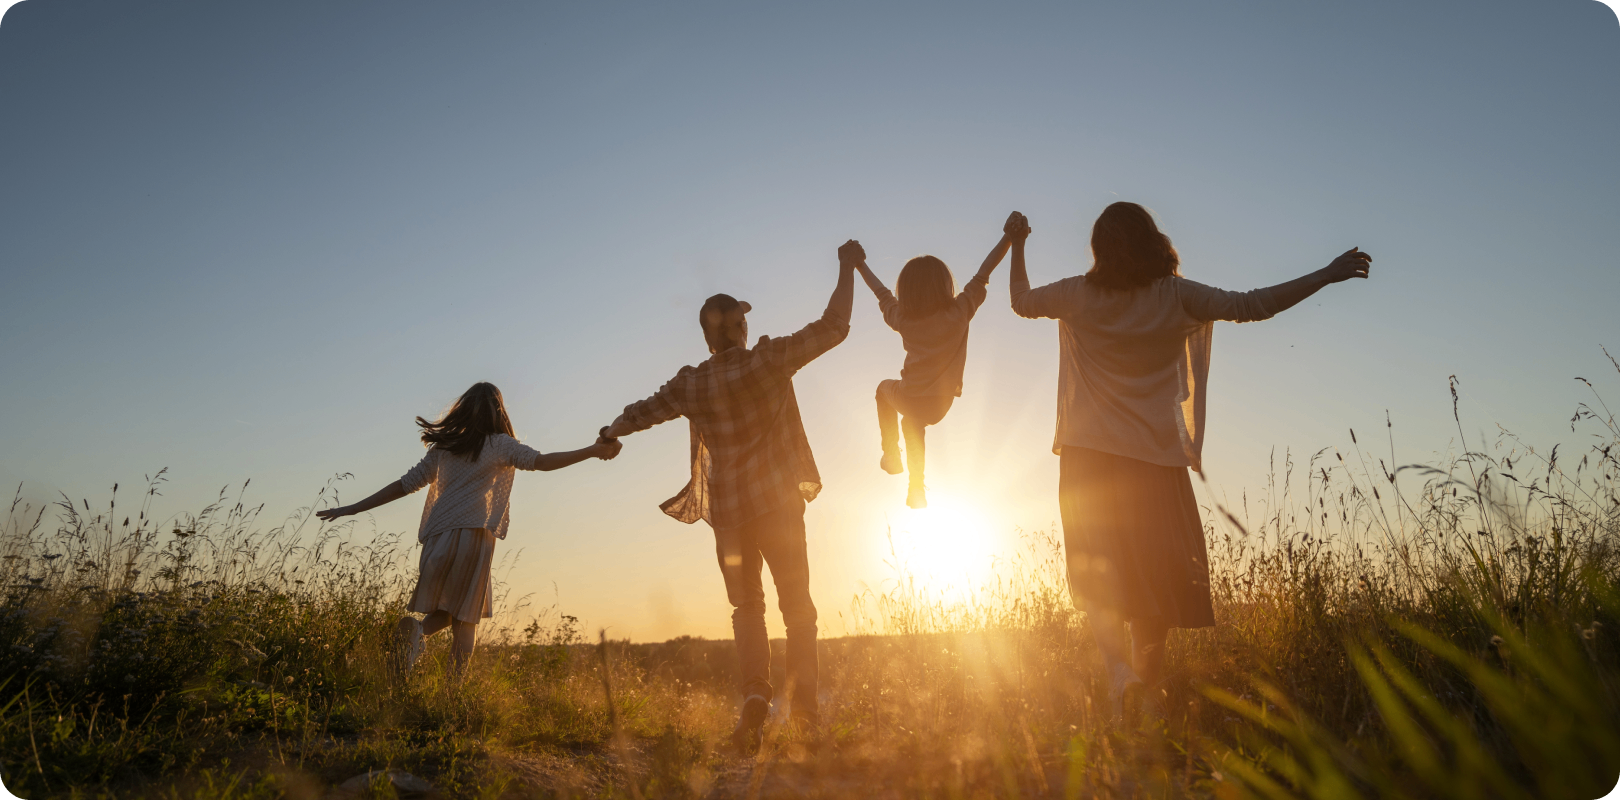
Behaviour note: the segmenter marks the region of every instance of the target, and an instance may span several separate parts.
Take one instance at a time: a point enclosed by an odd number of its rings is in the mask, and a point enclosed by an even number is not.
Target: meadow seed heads
[[[1505,643],[1502,637],[1498,635],[1493,635],[1490,640],[1491,646],[1500,648]]]

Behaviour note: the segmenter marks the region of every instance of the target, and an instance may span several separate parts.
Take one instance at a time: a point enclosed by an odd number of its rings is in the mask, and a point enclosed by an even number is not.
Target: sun
[[[960,592],[981,585],[992,576],[996,540],[984,514],[976,506],[945,494],[931,494],[929,507],[925,509],[907,509],[891,520],[894,556],[906,572],[941,591]]]

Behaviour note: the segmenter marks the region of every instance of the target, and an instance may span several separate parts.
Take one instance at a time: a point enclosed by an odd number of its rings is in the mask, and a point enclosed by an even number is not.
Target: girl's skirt
[[[1168,627],[1201,627],[1214,625],[1205,538],[1186,467],[1163,466],[1085,448],[1064,445],[1061,452],[1060,501],[1071,594],[1077,608],[1096,606],[1115,609],[1124,620],[1160,617]]]
[[[410,611],[429,614],[441,610],[446,611],[456,620],[473,623],[492,616],[492,592],[491,569],[496,538],[484,528],[462,528],[441,531],[432,535],[422,544],[419,581],[409,605]]]

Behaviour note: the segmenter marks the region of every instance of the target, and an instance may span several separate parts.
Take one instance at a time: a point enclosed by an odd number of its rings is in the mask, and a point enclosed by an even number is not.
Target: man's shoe
[[[883,453],[880,463],[880,467],[887,473],[893,475],[897,475],[902,473],[904,469],[902,455],[900,451],[896,448],[886,448]]]
[[[732,735],[732,742],[740,756],[751,757],[757,754],[762,743],[764,722],[769,711],[769,701],[762,696],[756,695],[749,697],[745,702],[736,727]]]
[[[907,505],[913,509],[921,509],[927,507],[927,503],[925,489],[924,485],[920,483],[914,483],[908,488]]]

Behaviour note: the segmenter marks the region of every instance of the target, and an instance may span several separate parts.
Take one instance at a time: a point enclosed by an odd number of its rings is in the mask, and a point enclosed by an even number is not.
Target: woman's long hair
[[[956,296],[956,288],[953,276],[946,264],[935,256],[923,255],[910,259],[904,266],[896,283],[896,292],[902,316],[911,319],[922,319],[946,308]]]
[[[424,444],[457,455],[466,455],[470,461],[477,461],[488,437],[498,433],[515,436],[500,390],[489,382],[478,382],[467,390],[437,422],[430,422],[419,416],[415,420],[422,430],[421,437]]]
[[[1116,202],[1106,207],[1094,224],[1091,240],[1094,265],[1086,274],[1088,284],[1108,289],[1123,290],[1144,286],[1164,277],[1178,275],[1179,256],[1168,237],[1160,231],[1148,210],[1136,203]]]

